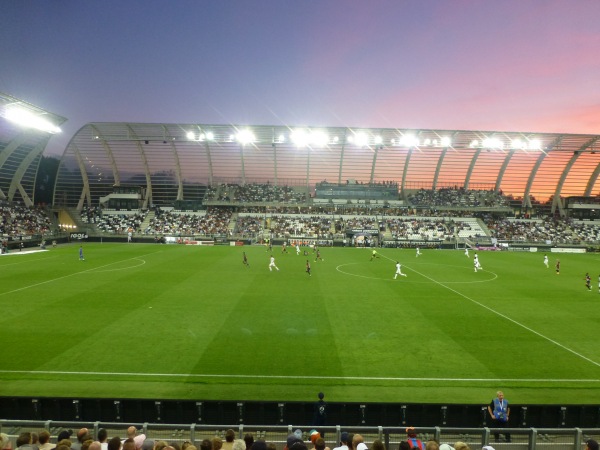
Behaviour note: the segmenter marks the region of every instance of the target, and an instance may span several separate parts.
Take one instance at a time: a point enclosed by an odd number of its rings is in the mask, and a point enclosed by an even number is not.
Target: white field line
[[[87,273],[92,273],[98,271],[102,271],[98,269],[106,268],[126,261],[135,260],[139,260],[139,258],[150,255],[155,253],[159,253],[161,251],[155,251],[147,254],[126,259],[120,261],[112,262],[108,264],[101,266],[91,268],[59,277],[36,283],[9,291],[0,292],[0,296],[2,296],[26,290],[35,287],[51,283],[74,276]]]
[[[412,271],[440,286],[479,306],[532,333],[571,353],[585,360],[598,367],[600,367],[600,363],[597,362],[577,352],[550,338],[503,314],[498,311],[471,298],[447,285],[417,271],[403,264],[403,266],[408,268]],[[396,261],[388,257],[380,254],[380,255],[393,262]]]
[[[429,382],[433,381],[448,382],[499,382],[528,383],[532,382],[539,383],[562,383],[566,382],[575,383],[600,383],[600,379],[530,379],[474,378],[399,377],[365,377],[343,376],[290,376],[280,375],[206,374],[151,373],[103,372],[81,371],[36,371],[0,370],[0,374],[56,375],[93,376],[122,377],[141,377],[200,378],[247,379],[270,379],[293,380],[337,380],[342,381],[346,380],[371,381],[418,381]]]

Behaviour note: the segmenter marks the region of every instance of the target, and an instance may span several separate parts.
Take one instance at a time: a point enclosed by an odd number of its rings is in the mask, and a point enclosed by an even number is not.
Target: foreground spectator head
[[[82,443],[81,450],[89,450],[90,445],[94,442],[92,439],[87,439]]]
[[[354,434],[354,435],[352,439],[352,447],[354,450],[358,450],[358,444],[363,443],[364,443],[364,439],[363,439],[362,435],[358,434]]]
[[[325,442],[323,438],[319,437],[320,438],[316,439],[314,444],[315,450],[325,450],[326,446]]]
[[[46,430],[41,430],[38,437],[38,441],[40,445],[43,445],[49,442],[50,438],[50,433]]]
[[[310,433],[310,439],[312,444],[315,445],[316,442],[321,436],[319,432],[315,430],[311,430]]]
[[[586,448],[589,450],[599,450],[599,445],[597,441],[592,439],[591,439],[586,442]]]
[[[98,430],[97,438],[100,443],[106,442],[107,438],[107,430],[103,428],[102,428]]]
[[[251,433],[247,433],[246,435],[245,433],[244,439],[246,446],[247,449],[250,450],[254,441],[254,437]]]
[[[373,441],[371,448],[371,450],[386,450],[384,443],[381,440],[377,439]]]
[[[77,436],[77,440],[81,443],[88,439],[85,438],[89,435],[89,430],[86,428],[82,428],[78,431]]]
[[[267,445],[265,441],[261,440],[256,440],[252,445],[251,450],[267,450]]]
[[[297,441],[288,449],[291,450],[308,450],[306,444],[302,441]]]
[[[399,446],[399,450],[409,450],[411,449],[410,444],[406,441],[401,441]]]
[[[169,445],[168,444],[166,441],[162,440],[157,440],[159,441],[156,441],[154,446],[154,450],[162,450]]]
[[[212,444],[212,450],[221,450],[223,443],[222,439],[218,437],[215,437],[211,440]]]
[[[235,431],[232,429],[228,429],[227,431],[226,429],[225,438],[226,442],[230,442],[232,443],[235,439]]]
[[[101,450],[102,447],[101,446],[100,442],[96,441],[94,441],[89,445],[88,450]]]
[[[108,441],[108,450],[120,450],[122,445],[121,441],[119,437],[114,437]]]
[[[31,444],[31,433],[29,432],[22,432],[18,437],[16,441],[16,444],[17,448],[22,446]]]
[[[72,431],[70,430],[64,430],[60,432],[57,437],[57,442],[59,442],[66,439],[67,440],[69,440],[72,434]]]
[[[437,441],[433,440],[430,440],[426,442],[426,450],[439,450],[439,445]]]
[[[12,448],[12,444],[8,435],[4,433],[0,433],[0,450],[11,450]]]
[[[469,446],[465,443],[461,441],[457,441],[454,445],[455,450],[471,450]]]
[[[129,438],[125,440],[122,445],[122,450],[136,450],[136,444],[133,438]]]
[[[351,443],[351,440],[348,432],[342,432],[340,436],[340,444],[342,445],[346,445],[349,443]]]
[[[212,443],[209,439],[205,439],[201,442],[200,446],[200,450],[212,450]]]

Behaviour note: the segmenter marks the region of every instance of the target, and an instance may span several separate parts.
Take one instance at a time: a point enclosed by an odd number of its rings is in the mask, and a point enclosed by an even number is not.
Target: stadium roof
[[[52,134],[60,131],[58,127],[67,120],[60,116],[6,94],[0,92],[0,198],[11,201],[21,201],[27,205],[32,205],[34,201],[35,180],[41,156]]]
[[[600,167],[600,135],[556,133],[529,133],[502,131],[323,127],[255,126],[191,124],[111,123],[88,123],[73,136],[62,157],[55,192],[55,202],[68,206],[97,205],[99,197],[110,193],[113,185],[137,185],[147,187],[149,202],[159,205],[171,204],[176,200],[197,200],[198,186],[223,182],[232,183],[268,182],[277,185],[304,186],[310,188],[322,180],[343,183],[349,180],[365,183],[397,181],[403,192],[420,188],[462,187],[472,189],[495,189],[522,199],[525,205],[530,205],[532,197],[542,200],[562,197],[595,195]]]

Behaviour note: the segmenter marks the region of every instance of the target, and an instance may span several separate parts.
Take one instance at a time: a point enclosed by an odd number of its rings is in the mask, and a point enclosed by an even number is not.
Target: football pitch
[[[320,390],[333,402],[376,402],[487,403],[500,388],[514,404],[595,404],[600,383],[600,296],[598,285],[600,254],[550,254],[550,269],[543,265],[543,253],[478,252],[483,271],[474,272],[473,261],[460,250],[422,250],[419,258],[413,249],[382,249],[372,262],[370,249],[321,248],[322,261],[316,261],[312,250],[298,256],[292,247],[283,255],[279,246],[272,249],[279,271],[269,271],[269,254],[263,246],[250,247],[83,243],[85,261],[79,261],[79,244],[69,244],[45,251],[0,256],[1,285],[0,290],[0,396],[141,398],[225,400],[312,401]],[[396,260],[407,277],[394,278]],[[587,271],[592,277],[592,291],[587,291],[584,278]],[[557,257],[561,260],[560,276],[553,270]],[[307,258],[312,265],[312,277],[305,272]],[[242,264],[244,250],[248,256],[249,268]]]

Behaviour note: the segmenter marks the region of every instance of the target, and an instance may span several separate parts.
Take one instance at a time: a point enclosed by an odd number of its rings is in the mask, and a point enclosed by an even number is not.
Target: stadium
[[[415,425],[419,439],[487,445],[500,433],[495,449],[584,449],[588,439],[600,436],[599,368],[600,279],[597,253],[600,246],[599,135],[499,131],[154,123],[88,123],[73,135],[58,162],[43,156],[47,143],[66,119],[8,94],[0,94],[0,192],[3,215],[2,365],[0,369],[2,430],[14,441],[20,432],[49,428],[53,437],[66,429],[117,430],[134,423],[153,439],[180,443],[224,436],[233,427],[241,438],[247,431],[283,449],[294,429],[301,426],[300,440],[309,441],[311,427],[338,443],[346,427],[393,447],[406,437],[405,427]],[[499,389],[511,400],[511,422],[501,424],[490,416],[486,407]],[[328,408],[326,424],[312,414],[318,394],[323,392]]]

